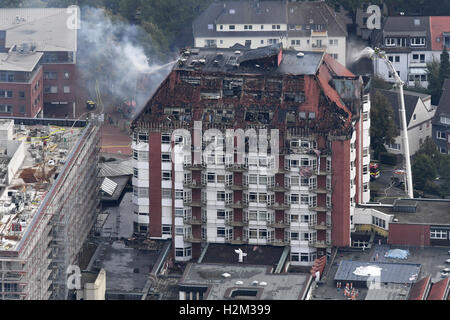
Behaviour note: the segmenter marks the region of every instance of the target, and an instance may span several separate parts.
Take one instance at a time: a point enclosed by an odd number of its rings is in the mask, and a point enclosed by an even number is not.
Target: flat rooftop
[[[238,289],[256,292],[252,300],[300,300],[308,285],[310,274],[271,274],[268,267],[247,265],[209,264],[204,263],[200,264],[194,263],[187,266],[178,286],[183,287],[206,287],[210,290],[204,296],[204,300],[217,300],[232,299],[231,295],[233,290]],[[222,275],[227,272],[230,276],[226,278]]]
[[[407,284],[388,283],[388,284],[381,283],[378,288],[372,288],[368,290],[365,300],[407,300],[409,293],[411,289],[411,285]]]
[[[205,73],[215,73],[219,72],[223,73],[240,74],[262,74],[269,73],[275,76],[284,74],[299,75],[315,75],[322,62],[324,56],[324,52],[310,52],[304,51],[298,56],[299,52],[292,50],[282,50],[282,59],[279,66],[264,67],[261,62],[265,60],[277,59],[278,52],[282,49],[277,45],[272,45],[255,49],[240,49],[238,50],[230,48],[193,48],[184,52],[173,69],[178,70],[200,70]]]
[[[34,52],[26,53],[21,53],[14,51],[10,53],[0,53],[0,71],[9,71],[28,72],[32,72],[36,66],[43,55],[43,53]]]
[[[397,212],[393,210],[393,207],[382,207],[374,206],[370,208],[380,211],[384,213],[393,215],[395,219],[399,220],[391,223],[408,223],[415,224],[446,225],[450,225],[450,201],[440,200],[414,199],[409,200],[405,199],[401,200],[395,203],[402,206],[414,206],[416,203],[416,208],[415,212]],[[392,199],[388,202],[392,204]]]
[[[52,125],[14,125],[13,141],[3,141],[5,145],[13,142],[23,144],[23,149],[19,148],[15,153],[23,153],[22,156],[10,158],[8,162],[17,167],[17,171],[8,185],[0,189],[0,251],[12,251],[16,250],[23,237],[33,224],[34,218],[45,198],[47,193],[53,185],[58,175],[71,155],[71,152],[83,134],[84,128],[74,127],[63,127]]]
[[[401,263],[381,262],[368,262],[345,260],[340,262],[339,266],[334,278],[335,281],[354,282],[364,282],[368,281],[370,277],[375,277],[379,276],[380,281],[384,283],[400,283],[404,284],[409,283],[414,283],[418,278],[420,272],[421,266],[420,264]]]
[[[262,245],[261,246],[255,245],[234,245],[228,244],[210,243],[201,262],[204,263],[234,264],[243,265],[241,264],[258,265],[276,267],[282,255],[284,248],[282,247],[278,247]],[[247,253],[247,256],[243,257],[243,263],[238,263],[238,256],[234,250],[242,249],[243,253]]]
[[[30,43],[36,45],[36,51],[47,51],[62,52],[69,51],[73,52],[77,51],[77,29],[70,27],[70,21],[76,21],[80,13],[76,10],[68,10],[68,8],[2,8],[0,11],[0,30],[6,30],[6,46],[7,48],[24,43]]]

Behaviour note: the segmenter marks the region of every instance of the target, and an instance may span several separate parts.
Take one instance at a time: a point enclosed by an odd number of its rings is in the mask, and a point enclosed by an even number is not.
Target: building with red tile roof
[[[432,285],[430,292],[427,298],[427,300],[446,300],[450,297],[449,293],[450,287],[450,278],[446,278],[433,284]]]

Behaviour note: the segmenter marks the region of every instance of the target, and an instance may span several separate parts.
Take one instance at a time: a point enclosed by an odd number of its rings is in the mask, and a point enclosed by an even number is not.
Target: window
[[[70,86],[64,86],[63,88],[63,92],[66,93],[70,93],[71,91],[70,90]]]
[[[444,230],[432,229],[430,231],[430,239],[448,239],[447,234],[448,234],[448,230]]]
[[[175,199],[182,200],[183,198],[183,190],[175,190]]]
[[[68,72],[64,72],[63,75],[63,79],[68,80],[70,77],[70,73]]]
[[[229,30],[235,30],[235,25],[229,25]]]
[[[146,132],[140,132],[142,133],[138,133],[137,138],[138,138],[138,142],[141,142],[148,143],[148,133]]]
[[[278,39],[268,39],[268,44],[270,45],[278,43]]]
[[[217,227],[217,237],[225,237],[225,228],[223,227]]]
[[[136,178],[140,177],[139,176],[139,170],[137,168],[133,168],[133,176]]]
[[[25,97],[25,91],[19,91],[19,97],[20,99],[24,99]]]
[[[57,86],[52,86],[48,87],[45,87],[44,89],[44,93],[57,93],[58,91],[58,90]]]
[[[59,73],[55,72],[44,72],[44,80],[56,80],[57,78],[57,74]]]
[[[211,47],[216,47],[216,40],[214,39],[205,39],[205,47],[208,47],[213,48]]]
[[[163,234],[167,235],[171,235],[171,225],[164,225],[163,223],[162,228],[162,234],[165,235]]]
[[[411,38],[411,46],[425,46],[425,38],[421,37],[415,37]]]
[[[446,138],[446,132],[441,131],[437,131],[436,133],[437,137],[437,139],[441,139],[445,140]]]
[[[170,143],[171,139],[171,135],[167,133],[163,133],[161,136],[161,142],[162,144],[166,144]]]
[[[162,162],[171,162],[171,153],[163,153],[161,154],[162,160]]]
[[[19,110],[20,113],[24,114],[25,112],[25,105],[20,105]]]
[[[13,92],[9,90],[0,90],[0,98],[12,98],[13,96]]]
[[[379,218],[374,216],[372,216],[372,224],[384,229],[386,229],[386,224],[385,220]]]
[[[138,194],[140,198],[148,198],[149,196],[149,188],[139,187]]]
[[[291,40],[291,45],[297,45],[297,46],[301,44],[300,41],[301,40]]]
[[[412,62],[417,62],[424,63],[425,61],[425,54],[413,54],[412,57]]]
[[[250,47],[251,45],[251,40],[245,40],[245,45],[246,47]]]
[[[264,40],[261,40],[260,43],[263,44],[264,44]]]
[[[446,124],[450,125],[450,117],[442,116],[440,117],[440,121],[442,124]]]
[[[252,25],[244,25],[244,30],[252,30]]]
[[[171,171],[162,171],[162,180],[165,181],[171,181],[171,173],[172,175]]]
[[[171,189],[165,188],[163,188],[162,191],[162,198],[165,199],[171,199],[172,197],[172,193]]]
[[[385,45],[388,46],[395,46],[396,44],[395,38],[386,38],[385,41]]]

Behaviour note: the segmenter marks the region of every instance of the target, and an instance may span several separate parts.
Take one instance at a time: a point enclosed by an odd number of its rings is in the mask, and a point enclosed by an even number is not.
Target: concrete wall
[[[16,173],[22,164],[25,158],[25,143],[22,141],[17,141],[13,140],[7,142],[8,147],[8,156],[12,155],[12,156],[8,165],[8,179],[7,183],[10,184]]]
[[[103,269],[101,269],[95,282],[93,283],[86,283],[84,289],[84,299],[87,300],[105,300],[106,284],[106,271]]]

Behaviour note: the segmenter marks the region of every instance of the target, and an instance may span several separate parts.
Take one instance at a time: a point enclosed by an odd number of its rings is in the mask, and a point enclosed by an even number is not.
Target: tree
[[[439,103],[442,87],[439,74],[440,72],[440,62],[434,59],[433,60],[433,61],[427,63],[428,85],[428,91],[431,96],[431,101],[433,105],[437,105]]]
[[[380,153],[387,151],[384,145],[393,143],[395,137],[399,136],[399,131],[395,123],[394,116],[394,112],[392,106],[387,98],[379,91],[376,91],[372,98],[371,117],[371,144],[374,151],[374,156],[376,159],[380,159]]]
[[[0,8],[13,8],[22,7],[24,1],[22,0],[2,0],[0,3]]]
[[[450,77],[450,66],[449,55],[447,51],[447,49],[444,45],[440,58],[439,78],[441,87],[441,89],[443,85],[445,80],[446,79]]]
[[[412,172],[414,187],[420,190],[424,190],[427,181],[432,182],[436,178],[437,172],[436,168],[431,157],[425,154],[421,153],[416,155],[413,162],[412,167]]]
[[[375,74],[371,79],[371,84],[372,88],[382,89],[384,90],[388,90],[392,89],[393,85],[393,84],[386,81],[380,76]]]

